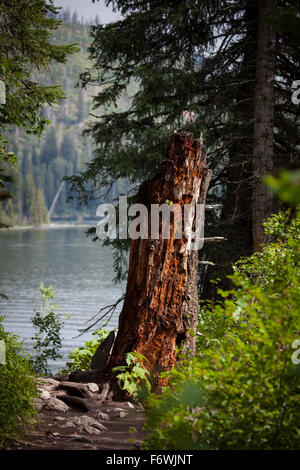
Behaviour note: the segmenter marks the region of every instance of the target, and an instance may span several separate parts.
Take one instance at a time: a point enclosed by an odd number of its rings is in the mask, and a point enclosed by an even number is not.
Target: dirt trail
[[[35,428],[20,440],[15,442],[9,446],[10,449],[31,450],[131,450],[138,450],[146,434],[142,429],[145,421],[145,415],[143,411],[137,407],[132,408],[125,402],[116,402],[106,401],[100,404],[95,403],[91,410],[87,412],[83,412],[73,408],[65,412],[59,412],[43,408],[39,413],[39,421]],[[100,431],[94,428],[89,428],[91,434],[83,427],[73,424],[73,419],[77,417],[81,418],[84,416],[93,418],[106,428]],[[103,419],[99,418],[99,412],[104,413],[108,419]]]

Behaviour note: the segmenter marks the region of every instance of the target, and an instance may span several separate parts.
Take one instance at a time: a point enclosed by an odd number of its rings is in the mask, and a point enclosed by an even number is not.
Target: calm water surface
[[[114,284],[112,280],[114,276],[112,265],[112,251],[107,247],[102,247],[100,243],[94,243],[85,234],[87,227],[72,226],[41,229],[27,229],[0,231],[0,291],[8,296],[8,300],[0,299],[0,314],[6,316],[4,323],[5,329],[19,335],[23,341],[25,351],[30,352],[32,348],[31,338],[33,334],[31,319],[34,313],[33,309],[41,306],[39,288],[41,281],[46,286],[53,286],[56,293],[54,302],[59,308],[57,313],[72,315],[65,322],[63,330],[63,347],[62,352],[64,358],[51,365],[53,372],[60,370],[65,363],[68,353],[75,347],[83,345],[84,340],[91,336],[90,332],[78,337],[80,329],[84,328],[91,317],[98,312],[100,308],[113,303],[120,298],[125,289],[125,285]],[[117,325],[121,304],[106,327],[111,330]]]

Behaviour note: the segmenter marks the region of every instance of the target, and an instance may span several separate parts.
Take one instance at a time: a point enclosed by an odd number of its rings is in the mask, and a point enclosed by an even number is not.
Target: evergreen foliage
[[[23,128],[29,133],[41,134],[48,122],[40,113],[42,106],[55,103],[65,96],[60,85],[45,86],[33,80],[32,74],[33,70],[47,70],[52,61],[65,63],[68,55],[78,51],[74,44],[54,44],[51,40],[51,34],[62,22],[49,17],[48,13],[57,13],[57,8],[53,6],[53,1],[37,0],[24,1],[10,0],[0,4],[0,21],[1,25],[0,32],[0,78],[4,82],[6,91],[6,102],[1,107],[0,127],[2,131],[10,125],[15,125],[22,129]],[[2,147],[2,158],[7,155],[6,149]]]
[[[0,76],[1,90],[5,93],[0,105],[0,161],[1,167],[0,184],[3,188],[6,181],[4,170],[7,166],[2,163],[9,162],[8,171],[11,171],[10,165],[15,165],[16,157],[13,148],[9,148],[4,133],[12,126],[16,126],[20,129],[24,129],[28,134],[41,135],[49,121],[41,112],[43,106],[55,104],[64,98],[64,93],[60,85],[55,84],[43,85],[41,80],[36,80],[36,72],[48,71],[52,62],[65,64],[68,56],[79,50],[74,44],[55,44],[50,37],[62,22],[52,17],[58,12],[52,0],[10,0],[0,3]],[[15,220],[15,212],[12,208],[13,204],[9,203],[5,209],[10,209],[10,218]]]
[[[81,136],[84,124],[88,116],[91,100],[91,94],[77,86],[80,72],[89,65],[87,49],[90,42],[88,26],[77,23],[60,24],[57,29],[52,32],[51,41],[57,44],[63,44],[67,42],[76,43],[80,46],[80,51],[70,57],[67,64],[51,63],[50,73],[32,72],[33,79],[45,86],[52,86],[56,83],[63,83],[65,99],[50,108],[47,104],[42,110],[41,116],[50,122],[41,139],[15,127],[8,127],[6,134],[9,148],[17,155],[18,159],[15,163],[15,169],[7,162],[2,163],[3,170],[15,181],[8,180],[4,187],[9,190],[12,197],[12,202],[4,201],[1,205],[0,213],[2,222],[21,225],[25,224],[41,225],[48,222],[47,213],[64,177],[69,176],[82,169],[84,164],[90,157],[92,145],[89,139]],[[73,217],[84,213],[84,209],[74,200],[67,201],[69,194],[69,188],[66,182],[59,197],[52,216],[58,216]],[[88,216],[95,215],[95,203],[88,211]],[[38,205],[39,217],[34,216],[35,208],[29,208]],[[63,19],[63,15],[53,15],[53,17]],[[37,202],[37,193],[39,197]]]
[[[87,132],[95,141],[94,157],[84,171],[71,178],[72,189],[77,191],[82,201],[87,202],[87,193],[93,182],[98,188],[98,174],[102,176],[102,185],[107,185],[120,178],[126,178],[133,184],[151,177],[158,171],[173,131],[192,132],[197,138],[201,132],[208,150],[208,166],[214,170],[207,202],[221,203],[223,208],[220,214],[207,214],[206,235],[222,235],[228,240],[224,245],[205,246],[199,256],[215,263],[214,267],[205,267],[206,281],[201,287],[204,297],[210,296],[209,278],[220,276],[224,286],[229,286],[224,276],[231,271],[231,264],[241,256],[250,255],[252,248],[252,184],[255,178],[252,167],[254,142],[254,105],[257,63],[257,31],[259,8],[258,0],[212,1],[157,1],[145,2],[121,0],[112,2],[122,15],[122,19],[104,26],[100,25],[91,28],[92,43],[89,50],[93,66],[82,75],[83,86],[99,86],[100,90],[94,99],[95,117]],[[273,168],[295,168],[299,154],[299,145],[295,137],[299,132],[299,108],[291,102],[291,87],[300,59],[295,35],[291,35],[291,19],[299,12],[297,2],[280,0],[272,21],[277,33],[275,66],[274,155]],[[131,97],[123,110],[118,106],[121,98]]]

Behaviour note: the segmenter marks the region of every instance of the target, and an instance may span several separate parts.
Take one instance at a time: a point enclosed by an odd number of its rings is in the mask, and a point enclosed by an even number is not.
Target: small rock
[[[87,432],[89,434],[95,434],[100,435],[101,433],[102,432],[98,429],[94,427],[86,425],[86,426],[83,427],[83,430]]]
[[[57,389],[59,382],[56,381],[58,380],[51,379],[47,379],[44,381],[39,383],[39,388],[44,389],[42,390],[47,390],[47,392],[52,392]]]
[[[97,416],[99,419],[107,421],[109,419],[109,415],[100,411],[98,411],[97,414]]]
[[[67,395],[67,392],[64,390],[56,390],[53,392],[51,392],[51,395],[54,397],[59,397]]]
[[[115,407],[113,411],[115,412],[119,412],[124,411],[124,408],[116,407],[116,409]]]
[[[141,449],[141,447],[143,443],[143,441],[139,440],[135,440],[134,445],[139,449]]]
[[[34,406],[38,412],[39,411],[42,409],[42,408],[44,404],[43,400],[40,398],[34,398]]]
[[[72,420],[71,422],[73,426],[75,426],[81,430],[86,432],[90,434],[95,434],[100,435],[102,431],[107,429],[103,426],[103,425],[93,418],[92,417],[84,416],[75,416]]]
[[[56,380],[49,377],[39,377],[38,379],[38,383],[39,387],[48,389],[50,386],[51,390],[53,390],[58,386],[59,382]]]
[[[69,421],[67,421],[59,426],[62,428],[74,427],[75,426],[73,422]]]
[[[61,412],[65,412],[69,410],[70,409],[68,405],[57,398],[53,397],[51,397],[46,403],[46,407],[49,409],[55,410]]]
[[[55,419],[53,420],[58,421],[65,421],[67,418],[61,416],[57,416],[53,418]]]
[[[42,388],[37,389],[40,391],[41,397],[44,400],[49,400],[51,396],[49,392],[49,391],[46,390]]]
[[[98,429],[103,430],[107,430],[107,428],[103,425],[101,423],[97,422],[97,426],[95,423],[94,427],[96,427]]]
[[[38,381],[39,388],[42,389],[46,390],[49,392],[53,391],[58,387],[59,383],[59,382],[54,379],[50,378],[39,378]]]
[[[54,391],[55,389],[56,391],[56,387],[54,386],[42,385],[38,388],[41,389],[48,391],[49,393]]]
[[[46,381],[47,386],[53,386],[58,387],[59,383],[60,383],[59,381],[52,378],[47,378]]]
[[[93,427],[99,430],[106,430],[105,426],[104,426],[96,420],[94,418],[87,416],[75,416],[73,419],[74,424],[79,426],[86,427],[86,426]]]
[[[126,402],[128,408],[133,409],[135,409],[135,406],[130,402]]]
[[[99,388],[97,384],[95,383],[88,383],[86,384],[89,390],[94,393],[99,392]]]
[[[46,385],[46,378],[42,377],[38,377],[40,378],[37,378],[37,382],[38,386]]]
[[[124,418],[128,416],[128,412],[122,411],[120,413],[120,418]]]

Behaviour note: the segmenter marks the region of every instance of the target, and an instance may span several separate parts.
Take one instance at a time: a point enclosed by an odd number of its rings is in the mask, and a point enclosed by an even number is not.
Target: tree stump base
[[[133,239],[131,245],[127,285],[124,303],[119,319],[118,334],[108,363],[103,370],[96,370],[85,372],[78,371],[71,374],[70,380],[86,382],[92,381],[102,386],[103,397],[111,392],[119,396],[120,388],[113,376],[112,368],[125,364],[126,353],[135,351],[146,358],[142,365],[150,371],[153,382],[153,390],[157,390],[167,382],[160,377],[160,372],[169,370],[175,366],[179,348],[192,354],[195,352],[195,336],[198,320],[198,297],[197,286],[198,264],[198,251],[191,249],[190,233],[183,232],[179,239],[176,232],[179,223],[183,227],[183,221],[175,210],[175,206],[183,210],[185,205],[190,205],[192,217],[190,224],[190,232],[195,228],[196,212],[196,205],[205,203],[211,172],[206,169],[206,151],[199,141],[193,139],[192,135],[180,135],[176,133],[172,136],[167,159],[163,160],[161,172],[150,181],[141,184],[136,202],[148,207],[148,239]],[[160,219],[160,230],[158,238],[151,240],[151,208],[153,204],[161,205],[167,202],[173,215],[170,225],[170,237],[162,238]]]

